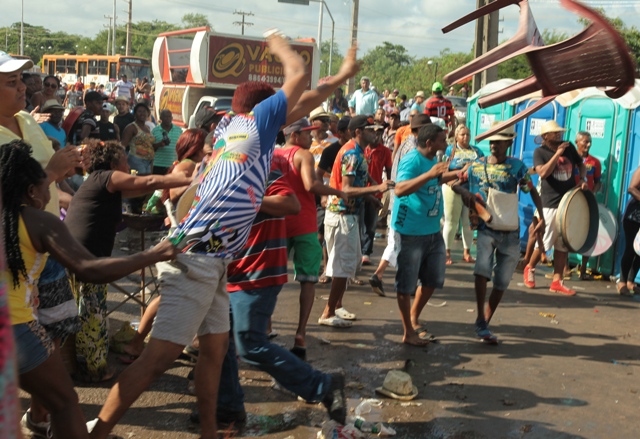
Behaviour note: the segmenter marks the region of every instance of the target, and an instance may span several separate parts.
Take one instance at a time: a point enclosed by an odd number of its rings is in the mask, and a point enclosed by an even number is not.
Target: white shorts
[[[328,260],[326,270],[326,275],[330,277],[347,278],[351,278],[355,276],[357,269],[362,257],[361,250],[359,230],[359,219],[358,215],[340,214],[327,210],[325,217],[325,238],[328,255]]]
[[[229,332],[230,328],[229,315],[229,295],[226,288],[226,271],[229,260],[196,254],[180,254],[176,257],[178,263],[170,262],[161,262],[156,265],[160,287],[161,298],[157,315],[153,325],[152,337],[185,346],[191,343],[195,335],[219,334]]]
[[[556,222],[557,208],[543,208],[543,213],[545,224],[545,233],[543,239],[543,243],[546,251],[549,251],[553,247],[555,250],[563,252],[568,252],[563,240],[560,235],[560,231],[556,229]],[[536,241],[536,248],[539,247],[537,240]]]
[[[400,245],[401,241],[400,234],[394,230],[390,226],[387,230],[387,245],[382,255],[382,259],[388,261],[389,265],[395,268],[397,264],[397,258],[400,251]]]

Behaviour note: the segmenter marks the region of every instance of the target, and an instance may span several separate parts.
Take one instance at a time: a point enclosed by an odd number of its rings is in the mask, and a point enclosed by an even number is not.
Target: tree
[[[400,45],[395,45],[389,42],[385,41],[381,46],[377,46],[366,53],[362,60],[362,74],[370,77],[373,85],[380,91],[386,88],[392,89],[400,78],[404,78],[416,60],[409,54],[404,46]]]
[[[321,42],[320,69],[319,77],[331,76],[336,74],[343,60],[343,56],[340,52],[338,43],[334,41],[333,48],[333,52],[331,62],[331,72],[329,72],[329,56],[331,45],[331,40],[326,40]]]
[[[181,22],[184,28],[188,29],[191,28],[206,27],[204,26],[212,27],[206,15],[198,13],[188,13],[182,16]]]

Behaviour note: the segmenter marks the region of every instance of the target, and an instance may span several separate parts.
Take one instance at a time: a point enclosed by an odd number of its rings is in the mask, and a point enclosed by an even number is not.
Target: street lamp
[[[437,78],[438,64],[438,62],[434,62],[433,60],[428,60],[427,64],[430,66],[434,64],[435,64],[434,80],[432,81],[435,83]]]
[[[335,22],[329,9],[324,0],[277,0],[281,3],[286,3],[304,5],[308,6],[310,1],[316,2],[320,3],[319,17],[318,32],[317,42],[318,48],[318,53],[321,54],[321,40],[322,34],[323,12],[323,8],[327,8],[326,9],[331,19],[332,23],[331,39],[330,48],[328,70],[329,71],[328,75],[332,74],[331,73],[334,36]]]

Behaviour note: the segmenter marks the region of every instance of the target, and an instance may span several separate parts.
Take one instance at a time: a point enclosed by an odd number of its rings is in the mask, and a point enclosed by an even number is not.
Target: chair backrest
[[[442,29],[444,34],[466,23],[507,6],[516,4],[520,6],[519,25],[518,30],[514,36],[506,42],[468,63],[464,66],[446,75],[443,79],[449,84],[454,84],[504,61],[530,51],[544,44],[528,4],[528,0],[496,0],[482,7]]]

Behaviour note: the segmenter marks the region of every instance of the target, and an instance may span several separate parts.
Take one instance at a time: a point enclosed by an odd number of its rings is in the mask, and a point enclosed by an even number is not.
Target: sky
[[[360,0],[358,43],[362,53],[386,41],[406,47],[410,54],[419,58],[436,56],[447,47],[453,52],[470,50],[473,43],[475,25],[470,23],[445,35],[440,30],[443,26],[473,10],[476,0]],[[267,29],[277,27],[291,37],[317,37],[318,31],[320,3],[312,1],[309,6],[280,3],[276,0],[235,0],[231,2],[216,0],[133,0],[133,21],[158,19],[178,24],[185,13],[205,13],[216,32],[240,35],[241,28],[232,23],[243,19],[233,11],[252,12],[254,16],[247,16],[246,21],[254,24],[245,28],[245,35],[260,36]],[[49,0],[22,0],[24,4],[24,21],[30,24],[43,26],[51,30],[93,36],[109,21],[102,17],[113,13],[113,0],[64,0],[64,8],[52,7]],[[563,9],[556,0],[530,0],[530,6],[539,29],[552,29],[572,35],[581,29],[575,15]],[[335,21],[335,40],[343,54],[350,42],[352,0],[324,0]],[[640,0],[589,0],[588,5],[604,7],[610,16],[622,18],[626,24],[640,27]],[[512,36],[517,28],[518,6],[509,6],[501,12],[500,42]],[[14,0],[0,0],[0,28],[20,21],[20,4]],[[321,36],[323,41],[331,38],[331,21],[325,10]],[[117,0],[118,22],[124,23],[127,15],[127,0]],[[12,8],[6,7],[11,2]]]

